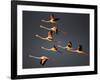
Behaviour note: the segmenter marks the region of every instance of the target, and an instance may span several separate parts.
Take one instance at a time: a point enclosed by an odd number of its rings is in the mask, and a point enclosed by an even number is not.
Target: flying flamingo
[[[46,62],[47,62],[49,58],[45,56],[38,57],[30,55],[29,56],[30,58],[34,58],[40,60],[40,64],[44,66]]]
[[[53,32],[51,31],[49,31],[47,37],[42,37],[36,34],[35,36],[43,40],[52,41],[53,39]]]

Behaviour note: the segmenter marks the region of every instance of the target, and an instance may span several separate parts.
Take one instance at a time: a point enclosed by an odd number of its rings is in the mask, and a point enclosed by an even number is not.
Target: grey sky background
[[[42,19],[44,19],[48,20],[49,16],[49,15],[53,13],[54,15],[60,19],[57,23],[58,29],[62,30],[68,33],[66,34],[68,35],[64,35],[64,34],[60,32],[56,35],[54,35],[54,39],[62,41],[61,45],[64,46],[66,46],[67,42],[70,41],[73,43],[73,47],[76,48],[77,48],[78,44],[78,40],[83,46],[83,50],[89,54],[89,14],[69,13],[57,13],[45,12],[27,11],[23,11],[23,59],[23,67],[24,69],[33,68],[39,68],[54,67],[77,66],[84,66],[89,65],[89,55],[79,55],[76,53],[69,53],[69,52],[62,49],[59,49],[64,53],[62,54],[58,53],[54,53],[46,51],[42,49],[41,50],[41,46],[49,48],[53,47],[53,46],[55,42],[50,42],[39,39],[34,36],[37,34],[45,37],[46,36],[48,31],[39,27],[41,25],[43,25],[47,27],[50,27],[50,24],[48,23],[41,22]],[[42,56],[46,56],[51,58],[51,60],[48,60],[46,64],[43,66],[40,65],[39,60],[32,58],[29,57],[29,55],[38,56],[38,57]]]

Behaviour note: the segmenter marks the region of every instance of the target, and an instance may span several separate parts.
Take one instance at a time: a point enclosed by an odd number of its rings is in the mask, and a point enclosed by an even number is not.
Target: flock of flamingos
[[[63,31],[58,29],[57,26],[57,20],[58,22],[59,18],[57,18],[53,15],[55,14],[51,14],[49,17],[49,20],[41,20],[42,22],[49,23],[51,24],[51,28],[50,28],[40,25],[40,28],[42,28],[48,31],[47,36],[45,37],[39,36],[41,35],[36,34],[35,37],[40,39],[41,40],[49,41],[50,42],[54,41],[59,43],[61,41],[57,41],[53,39],[55,33],[56,34],[56,36],[59,31],[65,34],[67,33]],[[67,51],[79,54],[86,54],[87,56],[87,53],[83,51],[82,45],[80,44],[78,44],[78,46],[75,50],[75,47],[74,49],[71,41],[70,41],[68,41],[65,46],[57,45],[52,45],[54,46],[50,48],[42,47],[40,48],[47,51],[51,51],[57,53],[63,53],[58,49],[61,48],[67,50]],[[38,56],[29,55],[30,58],[32,58],[40,60],[40,64],[42,65],[46,65],[45,64],[50,58],[46,56],[36,57]]]

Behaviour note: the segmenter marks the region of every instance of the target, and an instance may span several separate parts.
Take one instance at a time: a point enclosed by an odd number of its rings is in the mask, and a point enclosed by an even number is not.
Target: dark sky
[[[59,49],[64,53],[62,54],[58,53],[54,53],[46,51],[42,49],[41,50],[41,46],[48,47],[46,48],[51,48],[54,44],[54,42],[50,42],[46,41],[36,38],[35,37],[36,34],[43,36],[47,36],[47,33],[48,31],[39,27],[41,25],[43,25],[47,27],[50,27],[50,25],[49,23],[45,23],[41,22],[42,19],[46,19],[46,21],[51,13],[52,15],[52,13],[48,12],[44,12],[28,11],[23,11],[23,59],[23,67],[24,69],[29,68],[37,68],[54,67],[77,66],[82,66],[89,65],[89,55],[79,55],[76,53],[69,53],[69,52],[62,49]],[[89,54],[89,14],[69,13],[56,13],[54,12],[53,14],[57,17],[60,19],[57,23],[58,29],[62,30],[68,33],[66,34],[68,35],[64,35],[64,34],[60,32],[56,35],[54,35],[54,39],[62,41],[61,45],[64,46],[66,46],[67,42],[70,41],[73,43],[73,47],[76,48],[77,48],[78,44],[78,40],[83,46],[83,50]],[[39,64],[39,60],[33,58],[29,58],[29,55],[39,56],[46,56],[52,58],[52,59],[47,61],[47,62],[44,66],[44,67]]]

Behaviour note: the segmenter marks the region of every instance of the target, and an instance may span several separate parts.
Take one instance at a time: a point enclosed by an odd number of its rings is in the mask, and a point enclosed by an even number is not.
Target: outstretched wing
[[[60,18],[55,18],[54,21],[58,21],[59,19]]]

